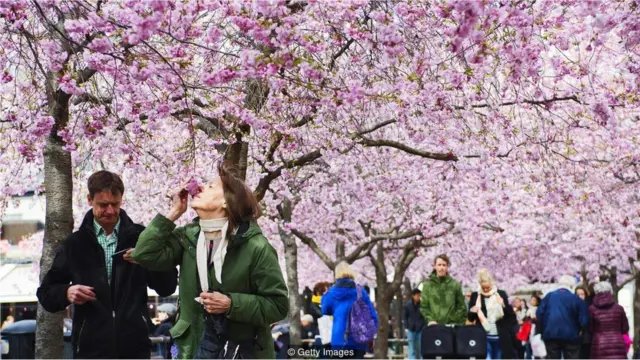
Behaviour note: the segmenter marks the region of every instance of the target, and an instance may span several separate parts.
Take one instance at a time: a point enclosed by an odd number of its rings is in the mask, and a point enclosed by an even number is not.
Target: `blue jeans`
[[[494,360],[501,359],[502,353],[501,355],[501,350],[499,338],[495,337],[487,337],[487,359],[488,359]]]
[[[533,359],[533,357],[532,348],[530,342],[527,342],[525,345],[525,359]]]
[[[417,332],[414,332],[407,330],[408,346],[409,352],[408,359],[422,359],[421,348],[421,331]]]

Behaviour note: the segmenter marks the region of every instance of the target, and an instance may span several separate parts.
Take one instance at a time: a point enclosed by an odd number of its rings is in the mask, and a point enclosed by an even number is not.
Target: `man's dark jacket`
[[[416,303],[411,299],[405,303],[403,311],[404,325],[406,329],[412,332],[420,332],[425,324],[424,319],[420,311],[420,302]]]
[[[73,353],[75,358],[150,358],[150,352],[147,285],[161,296],[169,296],[175,291],[177,284],[177,270],[166,272],[153,272],[124,260],[122,254],[114,256],[110,285],[107,279],[104,251],[95,234],[93,212],[89,211],[85,216],[79,230],[71,234],[59,249],[51,267],[37,291],[37,296],[44,309],[50,312],[62,311],[70,304],[67,298],[67,289],[72,285],[93,286],[97,301],[74,306],[72,334]],[[116,252],[122,250],[135,247],[140,233],[144,230],[144,226],[134,223],[122,209],[120,215],[120,224]]]
[[[587,304],[571,291],[567,289],[561,288],[545,295],[536,313],[536,332],[541,333],[543,341],[553,341],[573,343],[581,343],[582,339],[580,333],[588,326],[588,309]]]

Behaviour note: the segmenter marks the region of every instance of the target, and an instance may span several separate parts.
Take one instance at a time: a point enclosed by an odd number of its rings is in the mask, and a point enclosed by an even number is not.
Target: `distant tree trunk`
[[[57,131],[66,125],[69,116],[68,109],[68,96],[59,96],[57,101],[64,101],[64,103],[53,105],[55,124],[44,148],[45,189],[46,207],[45,230],[43,248],[40,264],[40,282],[44,277],[51,266],[58,248],[73,230],[72,197],[73,183],[72,179],[71,156],[69,152],[64,149],[64,143],[57,135]],[[63,312],[53,314],[46,311],[38,303],[37,316],[36,339],[36,350],[35,357],[39,359],[46,358],[63,358]]]
[[[235,143],[231,144],[227,149],[224,155],[224,159],[231,162],[235,166],[238,171],[238,175],[241,179],[245,180],[247,171],[248,163],[248,150],[249,144],[244,140],[244,136],[248,135],[250,132],[250,126],[242,125],[236,135]]]
[[[336,264],[344,260],[345,260],[345,244],[344,240],[340,239],[336,239],[335,254],[336,261],[335,262]]]
[[[297,269],[297,247],[295,235],[285,232],[283,228],[279,228],[280,237],[283,242],[285,249],[285,254],[287,282],[289,294],[289,312],[288,317],[290,324],[289,330],[290,344],[293,346],[301,346],[301,320],[300,311],[301,307],[299,293],[299,289]],[[287,222],[291,221],[291,203],[289,199],[284,199],[281,207],[283,219]]]
[[[395,319],[394,324],[395,322],[395,330],[394,337],[398,339],[404,338],[403,313],[403,296],[401,289],[396,292],[394,301],[395,303],[395,312],[393,315]],[[402,343],[396,343],[396,354],[399,354],[402,347]]]
[[[411,298],[411,294],[413,289],[411,285],[410,279],[408,277],[404,277],[404,283],[403,281],[404,288],[402,292],[404,296],[406,296],[407,300]]]
[[[618,285],[617,271],[617,267],[613,267],[610,272],[609,275],[609,282],[611,283],[613,292],[613,296],[616,302],[617,304],[618,302],[618,298],[619,292],[621,289]]]
[[[378,329],[374,352],[374,358],[382,359],[388,357],[388,349],[390,308],[391,298],[389,295],[388,290],[389,285],[387,279],[387,275],[384,266],[375,266],[376,271],[376,307],[378,318]],[[384,265],[384,252],[382,244],[378,244],[376,247],[376,260],[379,265]]]
[[[374,358],[383,359],[388,357],[388,344],[390,325],[390,299],[385,296],[378,296],[376,303],[376,308],[378,319],[378,328],[374,351]]]

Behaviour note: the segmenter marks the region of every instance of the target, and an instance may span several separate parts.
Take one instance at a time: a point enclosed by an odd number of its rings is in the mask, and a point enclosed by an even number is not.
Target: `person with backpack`
[[[363,359],[369,344],[373,341],[378,327],[378,319],[377,314],[367,292],[360,285],[356,285],[354,273],[347,262],[341,262],[335,267],[336,282],[322,298],[321,307],[323,314],[333,316],[333,321],[331,343],[332,350],[345,351],[340,358]]]

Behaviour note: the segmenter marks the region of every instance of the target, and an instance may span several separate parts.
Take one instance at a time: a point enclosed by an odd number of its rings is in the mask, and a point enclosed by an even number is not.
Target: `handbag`
[[[205,327],[199,344],[194,357],[196,359],[249,359],[253,358],[254,345],[257,340],[257,335],[253,338],[241,341],[234,341],[227,338],[228,324],[228,320],[222,315],[214,315],[206,313],[205,316]]]
[[[522,325],[516,335],[516,339],[523,342],[527,342],[528,341],[532,326],[530,320],[526,320]]]
[[[331,344],[333,321],[331,317],[326,315],[318,318],[318,327],[321,340],[323,345]]]
[[[535,334],[531,340],[531,346],[533,355],[538,358],[545,358],[547,355],[546,348],[541,334]]]

